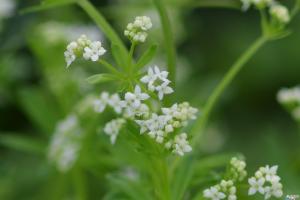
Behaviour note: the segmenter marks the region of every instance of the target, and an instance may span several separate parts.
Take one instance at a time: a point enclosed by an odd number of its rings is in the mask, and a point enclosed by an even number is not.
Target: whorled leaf
[[[95,84],[107,82],[117,80],[117,79],[114,75],[110,74],[102,73],[103,74],[99,74],[93,75],[91,76],[86,79],[88,83],[93,84]]]
[[[40,5],[37,5],[25,8],[26,9],[21,10],[21,13],[26,13],[35,12],[39,11],[46,10],[67,5],[72,4],[77,2],[79,0],[45,0],[41,2]]]
[[[135,65],[135,67],[137,70],[143,67],[151,61],[155,55],[155,54],[157,50],[157,46],[158,45],[154,44],[150,46],[142,55]]]

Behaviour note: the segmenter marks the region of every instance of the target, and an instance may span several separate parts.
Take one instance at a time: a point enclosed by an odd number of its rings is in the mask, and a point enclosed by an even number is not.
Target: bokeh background
[[[15,199],[60,199],[50,195],[62,193],[63,186],[59,187],[67,178],[49,170],[49,165],[44,149],[48,144],[57,122],[67,115],[78,100],[93,91],[101,91],[105,86],[91,86],[84,80],[90,75],[100,70],[98,66],[81,62],[77,63],[66,71],[63,53],[66,44],[84,33],[93,38],[103,40],[105,45],[109,45],[102,33],[79,7],[68,6],[32,13],[19,13],[22,9],[38,3],[38,1],[22,1],[10,0],[14,5],[10,12],[0,12],[0,172],[0,199],[6,200]],[[226,91],[214,111],[200,147],[204,155],[228,152],[239,152],[245,155],[250,171],[254,171],[256,167],[266,164],[279,164],[279,170],[286,193],[300,193],[300,131],[298,125],[276,100],[276,94],[280,88],[295,86],[300,83],[300,18],[296,17],[290,25],[292,34],[283,39],[271,42],[259,50]],[[258,12],[253,9],[247,12],[242,12],[235,6],[228,8],[221,7],[213,8],[201,7],[201,0],[169,0],[168,5],[177,51],[178,83],[174,99],[183,100],[189,99],[193,105],[202,106],[213,89],[234,61],[260,34],[260,29]],[[100,10],[121,36],[127,23],[138,15],[147,15],[153,18],[154,26],[150,34],[148,43],[163,44],[160,24],[155,8],[149,0],[96,0],[92,2]],[[153,61],[163,67],[166,63],[164,47],[159,45],[159,52]],[[95,196],[104,191],[91,187]],[[287,6],[293,1],[282,1]],[[9,5],[1,10],[9,10]],[[139,50],[145,49],[143,44]],[[240,5],[237,0],[235,5]]]

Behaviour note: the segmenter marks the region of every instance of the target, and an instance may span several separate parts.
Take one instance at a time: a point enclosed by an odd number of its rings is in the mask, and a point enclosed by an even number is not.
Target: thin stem
[[[295,2],[295,4],[291,12],[290,17],[291,19],[289,20],[291,20],[296,16],[300,9],[300,1],[298,0]]]
[[[85,179],[84,174],[79,167],[78,167],[74,169],[73,175],[73,179],[74,185],[77,195],[77,200],[86,200],[88,199],[88,195],[86,189],[86,183]]]
[[[128,54],[128,52],[124,44],[115,31],[106,20],[98,10],[87,0],[79,0],[78,3],[78,4],[94,21],[101,30],[111,41],[111,42],[120,46],[121,51],[126,55]]]
[[[191,131],[191,135],[193,136],[192,142],[192,144],[195,148],[196,143],[198,142],[202,135],[203,129],[204,129],[212,110],[222,94],[227,87],[232,81],[243,67],[245,64],[258,50],[260,48],[267,42],[267,38],[263,36],[262,36],[256,40],[239,58],[232,66],[221,81],[214,90],[210,97],[209,97],[207,102],[203,110],[203,114],[202,115],[196,122],[194,126]]]
[[[171,24],[168,16],[167,11],[164,4],[164,0],[153,0],[154,3],[158,11],[160,18],[162,26],[163,31],[164,39],[165,44],[167,53],[168,69],[168,70],[170,74],[170,79],[172,82],[173,86],[175,86],[176,70],[176,49],[171,28]]]
[[[113,73],[114,74],[118,76],[122,76],[122,75],[119,71],[114,68],[116,67],[114,67],[109,63],[106,61],[102,59],[100,59],[99,62],[101,64],[107,69]]]
[[[132,73],[132,70],[133,56],[136,45],[136,43],[134,42],[132,42],[129,53],[128,60],[128,68],[130,73]]]

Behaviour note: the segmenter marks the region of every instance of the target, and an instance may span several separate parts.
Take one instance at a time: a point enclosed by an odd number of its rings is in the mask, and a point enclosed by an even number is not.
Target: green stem
[[[122,76],[122,75],[119,71],[114,68],[116,67],[114,67],[109,63],[106,61],[102,59],[100,59],[99,62],[101,64],[107,69],[113,73],[114,74],[118,76]]]
[[[129,53],[128,60],[128,69],[131,75],[132,71],[132,68],[133,56],[136,45],[136,43],[134,42],[132,42]]]
[[[170,74],[170,79],[172,82],[173,86],[175,86],[176,70],[176,49],[171,28],[171,24],[168,16],[167,11],[164,4],[164,0],[153,0],[154,3],[158,11],[160,18],[162,26],[163,31],[164,39],[165,44],[167,53],[168,69],[168,70]]]
[[[221,81],[214,90],[210,97],[209,97],[207,102],[203,110],[202,116],[196,121],[194,127],[192,127],[191,134],[193,138],[192,140],[192,144],[195,148],[196,143],[198,142],[202,135],[203,129],[204,129],[212,110],[222,94],[227,87],[232,81],[243,67],[248,60],[258,51],[258,49],[262,47],[268,40],[266,37],[262,36],[256,40],[239,58],[230,68],[229,70]]]
[[[79,200],[86,200],[88,199],[88,195],[86,189],[86,183],[85,178],[83,173],[79,167],[75,167],[73,174],[73,181],[76,193],[77,194],[76,199]]]
[[[126,55],[128,54],[128,52],[124,44],[120,38],[116,33],[115,31],[106,20],[98,10],[87,0],[79,0],[78,3],[78,4],[94,21],[104,34],[109,38],[111,42],[119,46],[121,51]]]

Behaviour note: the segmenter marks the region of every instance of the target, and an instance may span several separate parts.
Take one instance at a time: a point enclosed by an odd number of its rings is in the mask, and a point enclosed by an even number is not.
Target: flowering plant
[[[162,27],[164,45],[149,44],[156,25],[153,19],[147,16],[137,16],[131,23],[123,24],[122,38],[88,0],[47,0],[42,5],[31,9],[36,10],[74,3],[80,6],[94,21],[109,42],[103,38],[93,39],[88,33],[80,35],[75,39],[70,39],[64,50],[58,53],[65,59],[66,68],[60,67],[63,73],[71,73],[77,69],[75,65],[93,66],[96,72],[86,77],[86,81],[79,86],[91,84],[92,89],[83,92],[75,102],[63,102],[64,110],[62,120],[55,124],[55,130],[49,129],[52,134],[47,150],[47,160],[57,169],[56,173],[64,177],[71,177],[75,186],[68,198],[89,199],[89,189],[85,183],[90,181],[92,186],[94,176],[105,183],[99,199],[159,199],[163,200],[200,199],[222,200],[249,199],[258,197],[266,199],[283,197],[285,191],[278,173],[278,165],[261,167],[249,178],[245,160],[235,154],[203,156],[199,147],[209,118],[215,106],[226,89],[246,64],[262,46],[269,42],[286,37],[291,33],[287,28],[300,9],[299,0],[295,1],[295,6],[291,9],[274,0],[238,0],[238,7],[243,11],[254,8],[260,12],[262,34],[233,64],[213,91],[203,106],[188,101],[176,94],[179,90],[177,84],[176,51],[169,14],[167,10],[165,1],[153,0],[154,5],[158,12]],[[299,121],[299,88],[281,90],[278,95],[278,99]],[[166,61],[167,65],[162,67],[155,60],[157,48],[165,47]],[[70,82],[59,76],[52,76],[48,80],[58,91],[62,86],[55,81]],[[61,95],[72,95],[72,88],[67,87],[59,91]],[[43,33],[49,36],[49,30]],[[82,70],[77,76],[83,75]]]

